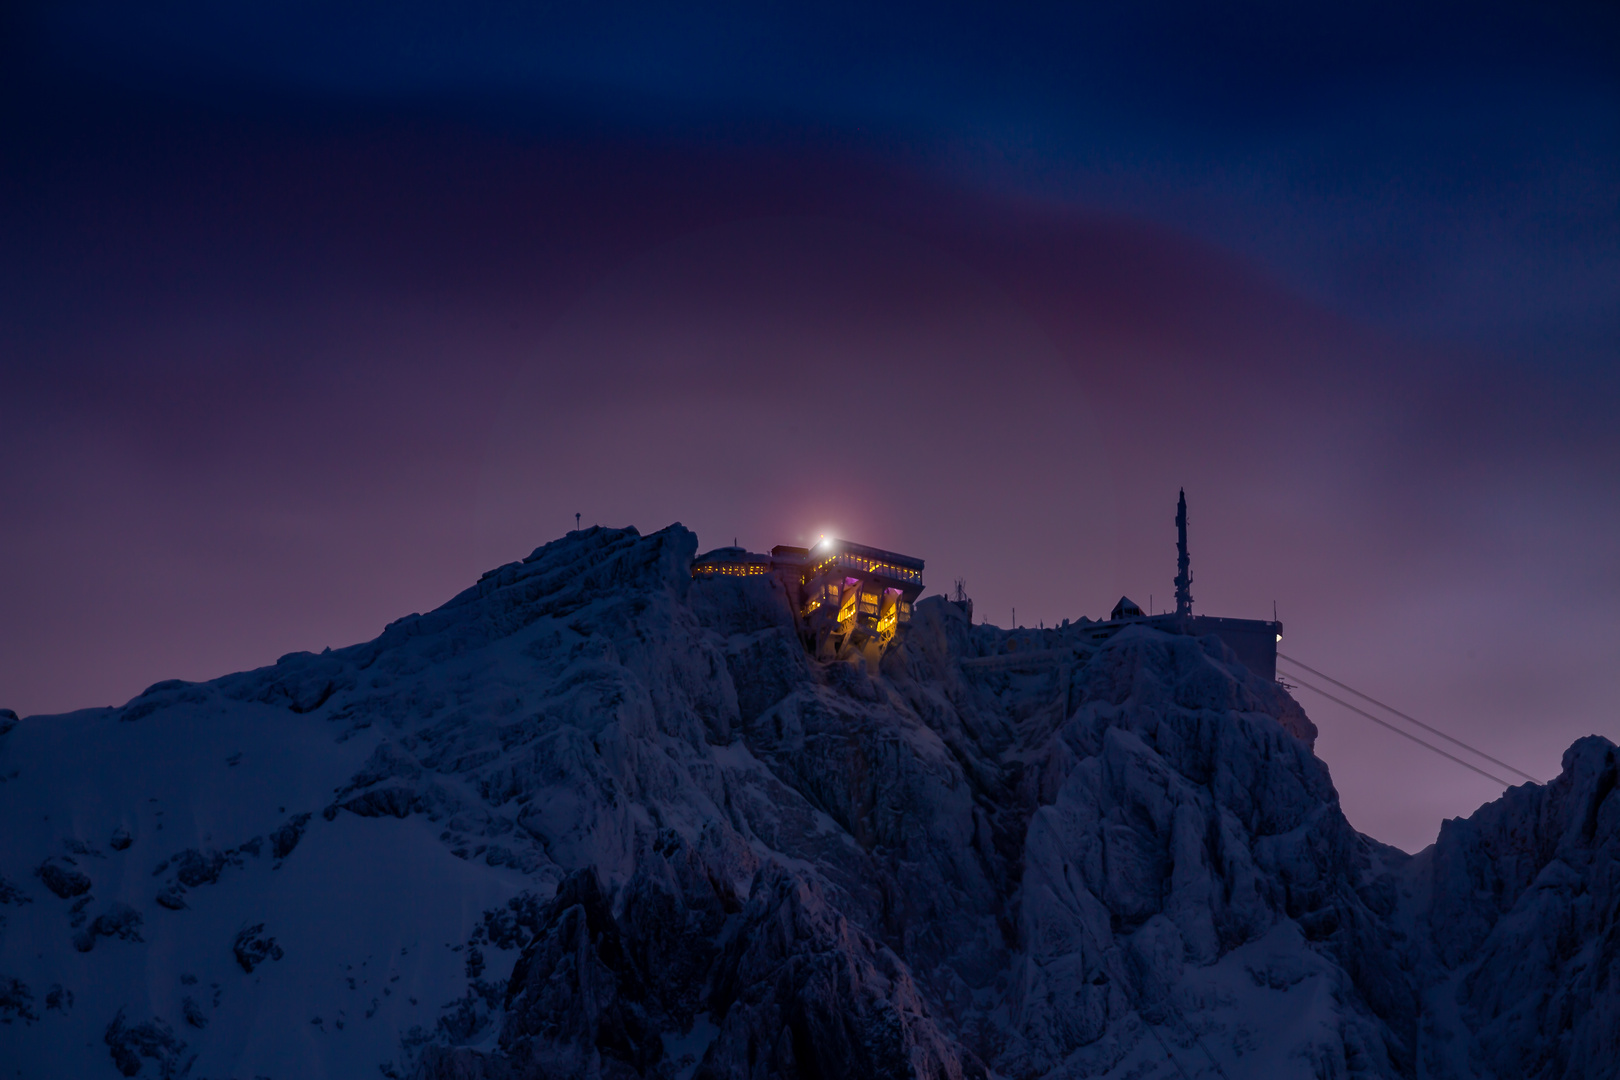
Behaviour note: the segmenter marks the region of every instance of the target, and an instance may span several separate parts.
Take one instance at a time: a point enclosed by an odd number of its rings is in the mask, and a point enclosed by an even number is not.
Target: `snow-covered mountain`
[[[962,1077],[1612,1077],[1620,1074],[1620,822],[1615,745],[1595,736],[1572,745],[1556,781],[1512,789],[1413,857],[1356,833],[1345,820],[1304,711],[1278,686],[1248,673],[1219,643],[1135,628],[1097,645],[1075,633],[971,626],[954,604],[928,599],[879,664],[812,662],[798,641],[786,597],[771,579],[690,579],[694,535],[677,525],[652,535],[600,528],[572,534],[488,575],[438,610],[394,622],[374,641],[204,683],[161,682],[122,707],[0,723],[0,1076],[565,1078]]]

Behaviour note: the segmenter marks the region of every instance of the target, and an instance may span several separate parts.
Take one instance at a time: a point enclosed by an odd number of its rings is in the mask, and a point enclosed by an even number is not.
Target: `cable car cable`
[[[1321,678],[1346,691],[1387,711],[1453,744],[1468,750],[1479,757],[1535,783],[1544,783],[1539,779],[1470,745],[1422,722],[1347,685],[1279,651],[1278,657]]]
[[[1374,722],[1387,729],[1502,785],[1506,788],[1514,785],[1434,745],[1423,740],[1368,712],[1308,683],[1300,681],[1299,685],[1316,693]]]

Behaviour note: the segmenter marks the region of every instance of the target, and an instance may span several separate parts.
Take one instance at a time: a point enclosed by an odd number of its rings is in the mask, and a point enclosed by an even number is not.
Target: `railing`
[[[920,571],[861,556],[839,553],[823,559],[806,571],[806,579],[835,567],[912,583],[921,584],[921,575]]]

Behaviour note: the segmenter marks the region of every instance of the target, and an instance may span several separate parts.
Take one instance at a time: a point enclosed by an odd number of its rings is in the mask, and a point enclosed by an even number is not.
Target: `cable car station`
[[[807,650],[818,659],[831,660],[854,650],[874,662],[912,619],[913,607],[923,590],[924,559],[829,537],[810,548],[778,545],[765,555],[736,546],[718,548],[696,557],[690,568],[694,579],[775,577],[782,583]],[[1169,633],[1221,639],[1252,672],[1268,680],[1276,677],[1277,644],[1281,639],[1281,622],[1193,615],[1185,494],[1181,493],[1176,520],[1178,535],[1175,613],[1149,613],[1124,597],[1103,622],[1083,618],[1038,632],[1013,627],[1001,646],[1010,654],[1051,647],[1092,647],[1132,625],[1145,625]],[[973,605],[960,593],[951,603],[971,622]]]

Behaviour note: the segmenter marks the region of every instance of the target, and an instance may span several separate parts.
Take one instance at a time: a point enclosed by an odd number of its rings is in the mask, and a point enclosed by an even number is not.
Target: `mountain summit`
[[[971,626],[960,604],[924,598],[878,661],[812,659],[774,577],[691,577],[696,537],[674,525],[644,538],[634,530],[580,530],[490,574],[437,610],[391,623],[376,640],[202,683],[160,682],[122,707],[0,722],[0,1063],[11,1076],[546,1078],[1145,1077],[1613,1077],[1620,1054],[1620,808],[1615,745],[1593,736],[1570,747],[1557,780],[1513,788],[1414,857],[1358,834],[1346,821],[1305,713],[1278,684],[1250,673],[1221,641],[1133,626],[1100,643],[1074,633]]]

